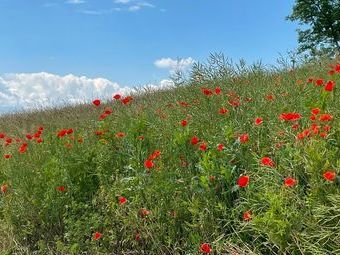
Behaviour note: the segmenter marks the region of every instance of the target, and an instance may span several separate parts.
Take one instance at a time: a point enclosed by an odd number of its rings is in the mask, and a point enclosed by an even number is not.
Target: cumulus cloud
[[[180,70],[183,71],[187,69],[194,63],[194,59],[190,57],[186,58],[184,58],[175,60],[171,58],[164,58],[156,60],[154,63],[155,66],[162,69],[169,69],[171,73],[172,72],[176,70]]]
[[[110,99],[114,93],[128,94],[133,90],[126,86],[124,87],[119,84],[103,78],[90,78],[83,76],[76,76],[72,74],[61,76],[44,72],[40,73],[30,73],[8,74],[0,77],[0,105],[2,109],[16,109],[14,108],[22,109],[40,106],[44,107],[62,105],[68,103],[79,103],[93,100],[93,98]]]
[[[99,98],[103,100],[107,99],[111,99],[113,94],[119,93],[125,96],[136,91],[130,87],[121,85],[104,78],[89,78],[85,76],[76,76],[72,74],[61,76],[45,72],[38,73],[21,73],[7,74],[0,76],[0,113],[11,111],[18,111],[26,109],[55,106],[62,106],[68,104],[72,104],[90,102],[95,98]],[[159,82],[147,84],[141,88],[148,90],[156,90],[174,88],[174,83],[170,80],[164,79]]]
[[[126,4],[131,2],[131,0],[116,0],[113,2],[117,3]]]

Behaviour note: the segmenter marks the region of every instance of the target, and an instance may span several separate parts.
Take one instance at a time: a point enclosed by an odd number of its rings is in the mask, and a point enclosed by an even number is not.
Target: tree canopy
[[[286,18],[292,21],[299,21],[299,25],[303,25],[304,29],[298,29],[299,52],[309,51],[314,56],[317,52],[340,53],[340,0],[296,0],[292,13]]]

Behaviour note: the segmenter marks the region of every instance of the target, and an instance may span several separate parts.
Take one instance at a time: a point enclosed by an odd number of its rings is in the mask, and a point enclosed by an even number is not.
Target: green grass
[[[329,61],[320,64],[306,63],[293,70],[286,68],[269,70],[259,66],[231,68],[220,55],[205,65],[195,65],[189,78],[173,89],[135,94],[131,103],[124,105],[118,100],[103,103],[99,106],[85,105],[0,116],[0,132],[5,133],[5,138],[0,140],[0,184],[6,184],[8,189],[0,194],[0,254],[200,254],[200,244],[209,243],[212,249],[211,254],[340,254],[340,211],[339,172],[340,166],[338,117],[340,108],[339,91],[340,73],[329,75]],[[337,84],[332,91],[326,91],[323,86],[315,86],[315,80],[323,78],[325,82],[332,80]],[[295,121],[284,121],[278,116],[290,112],[300,113],[302,117]],[[36,133],[39,126],[44,128],[41,135],[43,142],[37,143],[36,139],[28,140],[24,135]],[[154,166],[148,169],[144,163],[158,149],[161,153],[152,160]],[[240,176],[249,176],[249,183],[245,188],[236,185]],[[97,118],[109,106],[113,111],[104,121]],[[61,129],[73,128],[73,133],[60,137],[56,136]],[[270,157],[275,166],[264,166],[261,162],[262,157]],[[297,184],[287,188],[283,181],[288,177],[294,178]],[[334,181],[326,180],[323,175],[327,171],[336,172]],[[310,120],[312,108],[321,109],[315,121]],[[333,120],[319,121],[321,114],[332,114]],[[24,154],[17,151],[24,141],[29,144]],[[251,210],[251,220],[243,220],[243,213]],[[249,141],[242,143],[239,138],[243,134],[249,135]],[[305,130],[311,134],[301,139],[296,137]],[[259,117],[263,118],[262,125],[255,125],[254,120]],[[195,135],[200,139],[195,146],[190,141]],[[202,88],[210,89],[213,95],[204,95]],[[96,241],[93,237],[96,231],[103,235]],[[127,199],[126,204],[119,204],[119,196]],[[7,137],[13,138],[12,144],[5,146]],[[222,90],[219,95],[214,91],[218,86]],[[229,111],[219,115],[221,107]],[[187,120],[187,126],[181,126],[181,120]],[[95,131],[104,131],[103,135],[96,135]],[[217,150],[219,144],[223,144],[223,150]],[[239,102],[238,108],[230,105]],[[61,186],[65,187],[64,191],[57,189]],[[9,153],[11,158],[2,158]],[[313,83],[306,82],[312,77]]]

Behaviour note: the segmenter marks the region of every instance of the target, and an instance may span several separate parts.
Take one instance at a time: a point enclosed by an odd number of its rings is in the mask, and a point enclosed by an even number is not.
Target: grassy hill
[[[193,68],[191,77],[173,89],[143,93],[98,104],[72,106],[58,109],[0,116],[0,222],[0,254],[241,254],[340,254],[340,183],[339,122],[340,102],[339,98],[340,66],[334,62],[309,63],[295,69],[282,68],[269,70],[258,66],[246,67],[241,65],[235,68],[217,61]]]

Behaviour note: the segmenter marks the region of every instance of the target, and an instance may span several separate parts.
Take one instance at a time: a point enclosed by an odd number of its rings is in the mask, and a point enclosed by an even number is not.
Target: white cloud
[[[116,0],[113,2],[117,3],[126,4],[131,2],[131,0]]]
[[[83,0],[67,0],[66,3],[71,4],[82,4],[86,2]]]
[[[76,76],[72,74],[61,76],[45,72],[39,73],[20,73],[6,74],[0,77],[0,113],[11,111],[19,111],[23,109],[27,109],[44,107],[57,106],[87,102],[91,102],[93,99],[98,98],[103,100],[107,99],[111,99],[113,94],[118,93],[123,95],[127,95],[136,91],[130,87],[121,85],[104,78],[89,78],[85,76]],[[174,83],[170,80],[164,79],[159,82],[151,83],[141,87],[146,90],[157,90],[174,88]]]
[[[172,72],[176,70],[180,70],[183,71],[190,67],[194,62],[194,59],[190,57],[186,58],[184,58],[175,60],[171,58],[165,58],[159,59],[154,62],[154,65],[159,68],[165,69],[169,69],[171,73]]]
[[[108,99],[112,98],[112,94],[116,93],[127,94],[133,91],[132,89],[126,86],[125,87],[104,78],[96,78],[92,79],[84,76],[76,76],[72,74],[61,76],[44,72],[39,73],[30,73],[8,74],[0,77],[0,112],[6,109],[26,109],[38,106],[46,107],[51,106],[62,105],[68,103],[77,103],[91,101],[95,98]]]
[[[128,9],[128,11],[137,11],[141,9],[141,6],[137,5],[132,5],[134,6],[130,6]]]

